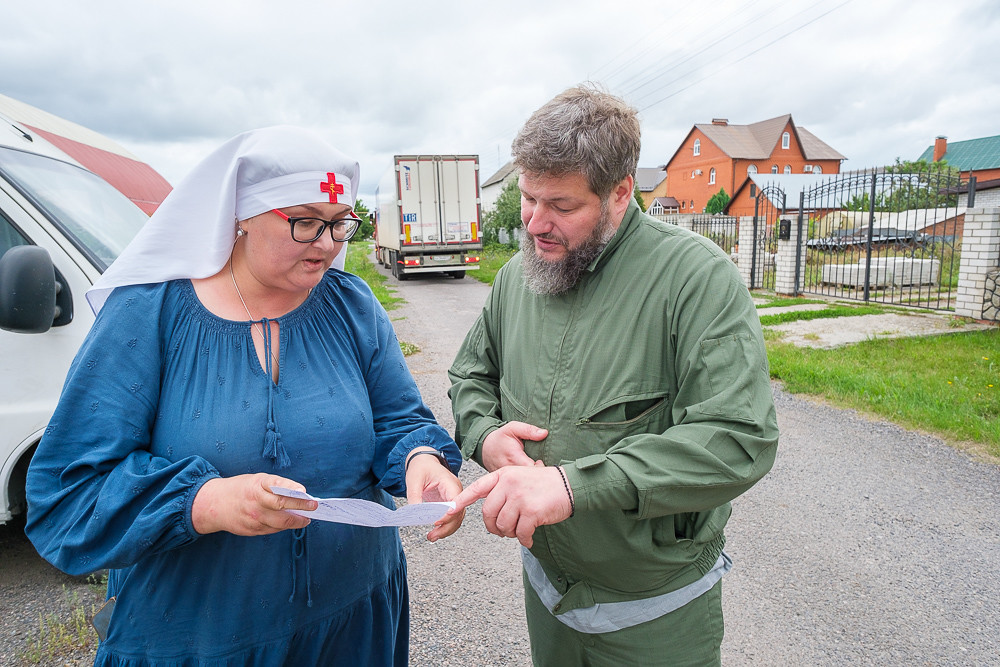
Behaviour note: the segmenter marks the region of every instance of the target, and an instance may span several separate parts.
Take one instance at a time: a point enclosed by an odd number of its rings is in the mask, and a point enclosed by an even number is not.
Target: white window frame
[[[700,139],[695,139],[693,146],[693,155],[695,156],[699,156],[700,154],[701,144]]]
[[[709,178],[709,184],[715,184],[716,182],[716,171],[715,167],[710,169]]]
[[[786,174],[790,174],[792,173],[792,169],[790,165],[785,165],[783,173]]]
[[[786,131],[783,133],[781,143],[781,148],[786,150],[790,148],[790,133]]]
[[[753,164],[747,166],[747,174],[748,176],[757,174],[758,172],[757,166]]]

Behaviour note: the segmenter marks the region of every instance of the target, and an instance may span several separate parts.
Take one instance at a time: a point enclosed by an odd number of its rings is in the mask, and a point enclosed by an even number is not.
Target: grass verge
[[[370,242],[360,242],[356,243],[348,243],[347,254],[345,261],[345,270],[359,276],[368,284],[379,301],[387,311],[400,307],[406,301],[400,297],[395,296],[395,291],[385,285],[387,278],[379,272],[370,259],[372,251],[372,246]]]
[[[798,347],[778,340],[768,340],[767,345],[772,378],[779,379],[788,392],[820,396],[838,406],[856,409],[888,419],[904,427],[932,432],[954,444],[973,449],[968,443],[977,443],[991,460],[1000,461],[1000,330],[992,329],[926,337],[870,340],[830,350]]]
[[[468,275],[485,284],[492,285],[498,271],[517,251],[517,249],[501,244],[488,244],[480,255],[479,270],[468,272]]]

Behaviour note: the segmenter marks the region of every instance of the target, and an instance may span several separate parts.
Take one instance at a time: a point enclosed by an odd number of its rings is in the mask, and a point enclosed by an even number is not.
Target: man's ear
[[[619,215],[623,216],[633,196],[635,182],[633,175],[629,175],[613,188],[611,196],[612,209]]]

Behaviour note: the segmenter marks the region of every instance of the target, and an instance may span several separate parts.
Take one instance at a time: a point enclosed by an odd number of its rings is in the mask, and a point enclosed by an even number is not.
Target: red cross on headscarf
[[[338,203],[338,199],[337,194],[344,194],[344,185],[336,183],[336,175],[331,172],[327,174],[329,181],[320,183],[320,191],[329,193],[329,199],[330,203]]]

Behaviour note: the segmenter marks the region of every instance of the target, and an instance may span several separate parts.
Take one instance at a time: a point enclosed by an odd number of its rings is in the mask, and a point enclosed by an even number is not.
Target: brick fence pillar
[[[956,315],[979,319],[1000,320],[997,303],[987,303],[987,282],[990,278],[989,274],[1000,268],[1000,208],[974,208],[966,210],[961,249],[961,257],[959,270],[958,291],[955,306]]]
[[[778,239],[775,260],[775,294],[790,295],[796,295],[796,254],[798,249],[800,271],[805,272],[806,248],[804,239],[800,249],[798,245],[800,231],[798,227],[798,215],[781,216],[783,220],[789,220],[791,224],[791,233],[789,241]],[[797,289],[801,290],[802,286],[800,279]]]
[[[740,216],[738,227],[738,251],[736,260],[741,278],[748,287],[753,285],[757,288],[761,288],[763,276],[764,259],[760,252],[758,252],[755,280],[751,281],[751,270],[753,263],[754,234],[753,223],[753,216]]]

